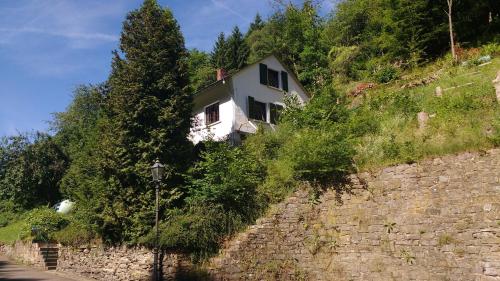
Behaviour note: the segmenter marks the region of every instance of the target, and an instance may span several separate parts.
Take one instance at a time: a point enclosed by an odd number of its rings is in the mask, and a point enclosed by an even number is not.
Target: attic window
[[[268,80],[268,85],[272,87],[279,88],[279,72],[268,68],[268,74],[267,72]]]
[[[219,121],[219,102],[217,102],[205,107],[205,124],[208,125]]]

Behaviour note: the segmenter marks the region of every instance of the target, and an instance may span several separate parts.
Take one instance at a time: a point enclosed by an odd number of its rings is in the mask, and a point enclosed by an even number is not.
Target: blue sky
[[[0,136],[35,130],[46,130],[48,126],[47,121],[51,119],[52,113],[63,111],[71,100],[73,89],[78,85],[105,81],[109,73],[112,50],[117,48],[121,26],[127,12],[140,6],[141,0],[0,0]],[[274,8],[271,0],[159,0],[161,5],[171,8],[181,27],[188,48],[195,48],[210,51],[218,33],[222,31],[228,34],[236,24],[245,31],[257,12],[265,17],[272,13]],[[323,14],[332,10],[334,0],[320,0]],[[295,4],[302,0],[293,0]]]

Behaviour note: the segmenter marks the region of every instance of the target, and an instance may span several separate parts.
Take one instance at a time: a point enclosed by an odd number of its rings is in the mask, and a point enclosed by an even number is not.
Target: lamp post
[[[151,168],[153,180],[155,184],[156,197],[155,212],[155,237],[154,248],[153,255],[154,253],[153,276],[153,281],[160,281],[159,266],[159,230],[158,226],[159,220],[159,193],[160,183],[164,175],[165,168],[163,164],[162,165],[157,158],[155,162]]]

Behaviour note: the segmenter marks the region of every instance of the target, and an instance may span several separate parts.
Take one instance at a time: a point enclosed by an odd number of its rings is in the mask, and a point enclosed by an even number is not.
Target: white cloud
[[[111,1],[89,0],[83,1],[49,0],[18,0],[10,2],[3,2],[0,6],[0,44],[2,48],[0,55],[0,63],[11,63],[24,69],[28,72],[39,76],[62,77],[70,73],[91,68],[93,64],[89,63],[90,53],[98,51],[108,53],[117,46],[120,25],[115,24],[122,21],[128,9],[130,4],[125,1]]]
[[[61,37],[65,38],[69,47],[79,48],[82,41],[88,41],[86,46],[90,47],[95,46],[103,42],[116,41],[119,34],[114,34],[106,24],[106,19],[110,17],[122,16],[125,14],[126,8],[123,1],[87,1],[83,2],[58,0],[52,1],[24,0],[26,1],[15,1],[19,3],[13,7],[2,7],[0,11],[0,33],[3,44],[17,44],[20,42],[26,42],[26,37],[39,35]]]
[[[115,41],[117,41],[118,37],[117,35],[101,33],[97,32],[91,33],[85,33],[69,31],[62,31],[45,29],[37,28],[4,28],[0,27],[0,32],[13,33],[34,33],[53,36],[63,37],[68,39],[89,40]]]
[[[248,18],[248,17],[232,8],[228,4],[221,0],[211,0],[212,4],[227,11],[243,20],[250,23],[252,18]],[[233,3],[235,3],[234,0]]]

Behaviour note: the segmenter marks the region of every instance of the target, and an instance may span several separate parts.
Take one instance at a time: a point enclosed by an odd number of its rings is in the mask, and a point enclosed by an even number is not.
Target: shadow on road
[[[36,277],[37,273],[40,274],[40,273],[35,271],[27,273],[25,269],[19,266],[14,265],[4,260],[0,260],[0,280],[3,281],[8,281],[12,280],[19,281],[40,281],[51,280],[49,279],[44,279],[46,278],[41,279],[38,277]],[[29,276],[29,275],[33,275],[34,276]],[[18,276],[20,277],[15,277]]]

